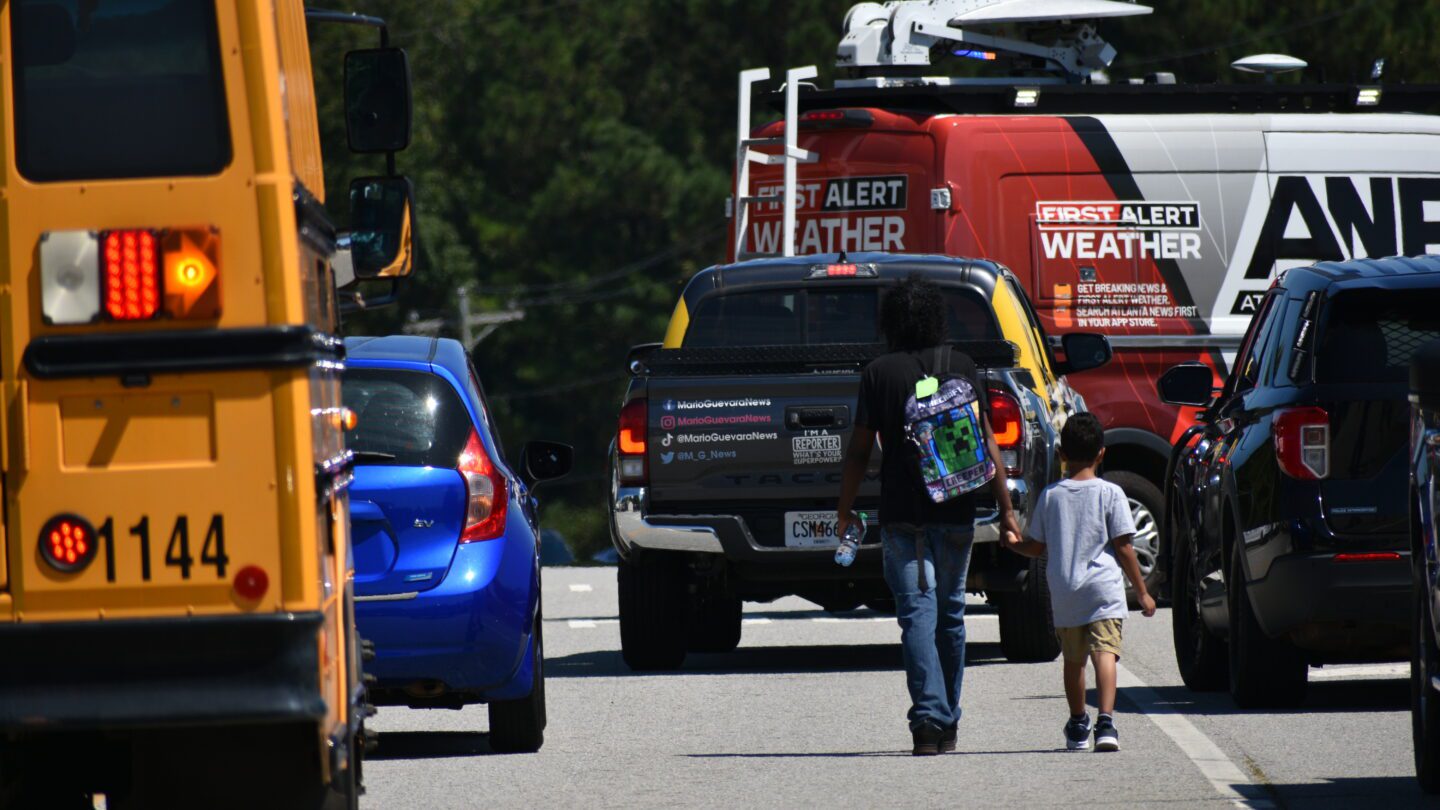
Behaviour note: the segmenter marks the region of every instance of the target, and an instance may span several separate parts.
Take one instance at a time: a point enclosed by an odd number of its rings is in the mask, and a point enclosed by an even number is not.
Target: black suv
[[[1286,271],[1269,291],[1251,324],[1224,387],[1215,392],[1210,366],[1190,364],[1173,367],[1159,379],[1160,396],[1169,403],[1202,407],[1197,424],[1186,431],[1174,449],[1167,475],[1165,553],[1171,563],[1174,644],[1182,678],[1195,691],[1228,687],[1241,707],[1293,705],[1303,700],[1310,663],[1402,660],[1409,652],[1408,437],[1407,371],[1418,348],[1440,337],[1440,256],[1327,263]]]

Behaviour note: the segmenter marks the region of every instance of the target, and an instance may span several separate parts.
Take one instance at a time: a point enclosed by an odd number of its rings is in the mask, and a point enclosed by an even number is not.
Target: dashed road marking
[[[1261,798],[1251,798],[1263,790],[1212,741],[1159,694],[1122,665],[1117,664],[1117,681],[1119,686],[1125,689],[1124,695],[1186,755],[1219,794],[1238,807],[1259,808],[1275,808],[1274,802]]]
[[[593,590],[592,586],[588,584],[570,584],[568,589],[572,592],[581,593],[594,591]]]
[[[568,627],[572,629],[588,629],[595,628],[598,624],[594,621],[590,620],[579,620],[573,619],[568,621]]]
[[[768,624],[772,623],[772,619],[760,617],[762,618],[747,618],[742,620],[742,623],[746,625],[755,625]]]
[[[1314,680],[1374,679],[1408,677],[1410,673],[1410,664],[1395,663],[1393,664],[1346,665],[1335,665],[1311,669],[1308,678]]]

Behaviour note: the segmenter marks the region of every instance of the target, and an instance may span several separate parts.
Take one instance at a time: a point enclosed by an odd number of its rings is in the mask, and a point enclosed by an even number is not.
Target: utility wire
[[[571,289],[581,289],[621,279],[647,270],[663,262],[684,254],[692,249],[697,249],[708,245],[728,230],[729,226],[727,222],[719,226],[703,232],[689,239],[682,240],[654,254],[602,275],[588,278],[542,284],[524,285],[513,285],[506,287],[489,287],[482,290],[482,294],[503,297],[553,292]]]
[[[614,372],[603,375],[599,375],[553,386],[527,391],[490,395],[490,400],[511,402],[521,400],[551,397],[584,389],[608,384],[622,380],[628,375],[624,372]]]

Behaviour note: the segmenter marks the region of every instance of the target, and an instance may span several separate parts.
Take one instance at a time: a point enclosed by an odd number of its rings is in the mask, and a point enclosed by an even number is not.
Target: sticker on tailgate
[[[793,463],[797,465],[832,463],[840,463],[842,459],[841,436],[828,435],[817,435],[797,436],[792,438]]]

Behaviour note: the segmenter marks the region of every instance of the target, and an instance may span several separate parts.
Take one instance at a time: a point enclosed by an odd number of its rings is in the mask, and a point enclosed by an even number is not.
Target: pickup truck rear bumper
[[[635,549],[720,554],[732,560],[800,560],[810,557],[827,558],[834,554],[830,549],[800,549],[769,546],[757,542],[743,520],[733,515],[646,515],[647,493],[645,487],[620,487],[615,489],[611,515],[617,550],[623,554]],[[994,543],[1000,540],[999,514],[994,505],[982,501],[978,508],[975,529],[975,543]],[[1023,523],[1030,507],[1030,488],[1023,479],[1009,479],[1008,486],[1012,503]],[[879,558],[878,544],[868,543],[860,548],[860,559],[872,554]]]

